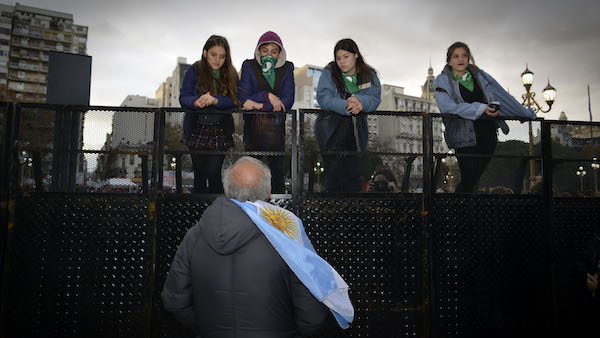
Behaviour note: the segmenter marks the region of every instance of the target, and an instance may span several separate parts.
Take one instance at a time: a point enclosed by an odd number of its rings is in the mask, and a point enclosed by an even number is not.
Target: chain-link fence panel
[[[419,195],[393,195],[373,194],[347,198],[317,196],[308,197],[301,202],[301,214],[307,233],[319,255],[329,262],[348,283],[350,290],[350,298],[355,308],[355,318],[349,329],[343,331],[332,319],[325,329],[320,332],[319,337],[359,337],[363,336],[380,337],[417,336],[421,331],[423,315],[421,311],[423,274],[422,234]]]
[[[152,254],[152,226],[149,220],[149,201],[141,197],[123,197],[108,195],[72,195],[44,194],[20,198],[16,200],[15,223],[10,232],[4,295],[5,309],[5,329],[7,336],[114,337],[148,336],[150,330]]]
[[[541,292],[544,279],[548,272],[544,270],[545,260],[543,233],[543,207],[542,198],[535,196],[493,195],[477,195],[470,197],[450,195],[436,195],[433,209],[432,232],[433,270],[435,290],[435,325],[432,329],[437,337],[497,337],[526,336],[535,332],[541,326],[540,313],[544,303]]]
[[[600,125],[589,125],[578,123],[569,123],[565,121],[551,123],[551,129],[553,166],[553,184],[554,196],[561,197],[588,196],[600,197],[598,178],[598,172],[600,164]]]
[[[153,147],[155,139],[155,120],[158,109],[129,107],[126,105],[146,106],[146,102],[137,102],[141,97],[129,97],[124,103],[126,107],[120,107],[114,111],[96,107],[85,112],[83,128],[83,142],[79,150],[85,151],[85,170],[82,170],[81,177],[77,183],[80,188],[87,192],[122,193],[142,193],[150,184],[154,156]]]
[[[579,333],[583,334],[591,332],[596,328],[597,318],[594,318],[594,307],[591,292],[586,286],[586,273],[594,274],[598,269],[597,265],[594,271],[590,271],[588,266],[593,257],[585,257],[593,254],[593,251],[587,251],[591,243],[600,233],[600,198],[554,198],[553,203],[553,251],[556,278],[555,295],[558,308],[556,325],[559,329],[559,336],[575,336]]]
[[[421,113],[407,112],[389,112],[381,111],[353,116],[343,116],[333,112],[321,110],[302,110],[299,118],[303,120],[300,138],[303,147],[302,166],[299,173],[303,182],[301,190],[311,192],[422,192],[423,159],[422,138],[423,129]],[[438,132],[435,138],[435,149],[441,152],[447,150]],[[441,133],[441,120],[436,127]]]

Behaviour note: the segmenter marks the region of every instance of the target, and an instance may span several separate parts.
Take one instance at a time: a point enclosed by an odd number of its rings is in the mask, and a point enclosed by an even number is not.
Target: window
[[[9,44],[9,40],[4,39],[0,39],[0,45],[8,46]]]

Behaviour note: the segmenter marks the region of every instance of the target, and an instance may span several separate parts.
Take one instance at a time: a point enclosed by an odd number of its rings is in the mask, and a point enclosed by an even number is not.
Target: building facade
[[[56,51],[76,54],[87,55],[87,40],[88,28],[74,23],[72,14],[64,13],[17,4],[13,6],[1,5],[0,10],[0,84],[3,90],[4,99],[25,102],[33,102],[44,103],[46,100],[49,51]]]
[[[166,78],[164,82],[161,83],[155,92],[156,107],[172,107],[177,108],[181,107],[179,100],[181,86],[186,72],[192,65],[187,63],[187,59],[184,57],[178,57],[176,66],[171,75]],[[165,118],[166,122],[174,126],[183,124],[183,114],[178,112],[167,112]]]

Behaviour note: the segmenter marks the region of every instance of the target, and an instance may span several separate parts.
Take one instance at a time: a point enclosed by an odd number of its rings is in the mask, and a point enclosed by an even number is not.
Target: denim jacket
[[[321,149],[325,149],[329,140],[334,134],[338,117],[341,117],[350,119],[352,115],[346,111],[346,100],[344,97],[350,93],[339,93],[332,78],[332,73],[329,65],[324,68],[320,77],[317,90],[317,100],[321,108],[328,111],[321,112],[318,116],[315,125],[315,133]],[[365,88],[360,90],[353,95],[361,101],[363,108],[362,112],[371,112],[376,111],[381,101],[381,86],[377,75],[373,72],[373,81]],[[356,117],[360,150],[365,150],[368,142],[368,127],[366,114],[360,113]]]
[[[492,101],[499,101],[501,106],[499,116],[536,119],[535,113],[530,109],[524,107],[502,88],[494,78],[482,70],[473,65],[469,65],[468,69],[481,88],[487,102],[483,103],[478,102],[466,103],[460,94],[460,84],[453,78],[451,68],[448,64],[435,79],[436,92],[435,97],[438,108],[442,114],[453,114],[462,118],[444,118],[446,144],[451,148],[460,148],[476,146],[476,138],[473,121],[481,117],[488,103]],[[509,128],[504,120],[498,120],[497,124],[504,134],[508,134]]]

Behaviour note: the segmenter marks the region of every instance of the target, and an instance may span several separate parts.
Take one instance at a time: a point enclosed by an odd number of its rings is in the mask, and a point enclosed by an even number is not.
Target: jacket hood
[[[262,233],[245,212],[237,205],[229,199],[224,197],[218,197],[205,211],[200,221],[199,227],[204,239],[215,252],[222,255],[227,255],[233,253],[246,244],[262,234]]]
[[[266,43],[275,43],[280,47],[281,51],[275,68],[280,68],[285,64],[286,60],[286,52],[284,48],[280,38],[276,33],[271,31],[268,31],[262,35],[259,39],[257,45],[255,49],[255,59],[260,65],[260,54],[259,47]]]

